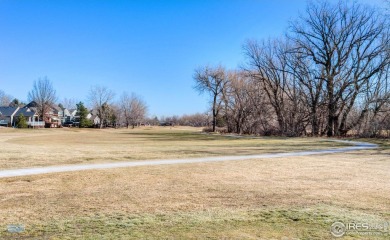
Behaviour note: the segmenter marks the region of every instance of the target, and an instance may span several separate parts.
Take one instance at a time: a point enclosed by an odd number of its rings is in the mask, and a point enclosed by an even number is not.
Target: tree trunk
[[[313,107],[312,110],[311,125],[312,123],[312,136],[318,136],[319,132],[319,128],[317,114],[317,106],[315,107]]]
[[[327,83],[328,99],[328,113],[327,132],[327,136],[330,137],[334,135],[334,124],[336,108],[334,101],[334,95],[333,91],[334,91],[333,79],[328,79]]]
[[[218,96],[214,95],[213,102],[213,122],[212,131],[214,132],[216,131],[217,117],[217,112],[216,107],[217,101],[217,97]]]

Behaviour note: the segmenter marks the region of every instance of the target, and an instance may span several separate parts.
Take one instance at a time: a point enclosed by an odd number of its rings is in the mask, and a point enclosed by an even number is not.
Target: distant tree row
[[[15,106],[24,105],[24,103],[19,102],[19,100],[15,98],[14,98],[10,95],[5,93],[4,91],[0,89],[0,106],[6,106],[10,105]]]
[[[219,125],[227,128],[229,132],[272,135],[298,136],[302,135],[323,136],[344,136],[348,134],[358,134],[366,136],[375,136],[390,128],[390,28],[389,19],[380,10],[354,2],[340,1],[335,4],[324,1],[309,3],[305,13],[291,23],[285,37],[259,41],[248,41],[244,46],[244,51],[247,61],[244,67],[238,70],[227,70],[221,66],[213,67],[207,66],[196,69],[194,75],[197,92],[210,94],[213,131]]]
[[[211,117],[206,113],[196,113],[194,114],[187,114],[180,116],[175,115],[171,116],[163,116],[159,119],[156,117],[148,120],[149,123],[153,125],[157,125],[176,126],[183,126],[202,127],[206,127],[211,125]]]
[[[139,96],[133,93],[130,96],[126,91],[121,95],[120,100],[116,102],[114,99],[115,93],[107,87],[99,86],[92,86],[87,97],[87,101],[91,108],[90,110],[87,109],[83,102],[65,98],[63,102],[58,104],[59,107],[63,109],[77,109],[80,120],[79,127],[88,127],[92,126],[92,122],[87,119],[87,115],[92,111],[96,113],[100,120],[99,128],[111,126],[112,127],[134,127],[143,123],[147,114],[147,106],[144,100]],[[37,113],[42,120],[45,120],[46,113],[56,104],[58,100],[56,92],[51,81],[45,77],[34,81],[32,90],[28,94],[28,101],[30,102],[34,101],[37,106]],[[25,104],[16,99],[12,100],[12,97],[0,90],[0,106],[24,106]],[[21,119],[21,126],[24,126],[23,117]]]

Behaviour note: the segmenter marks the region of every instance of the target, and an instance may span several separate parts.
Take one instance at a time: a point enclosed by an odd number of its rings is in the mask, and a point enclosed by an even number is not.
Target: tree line
[[[98,126],[99,128],[110,127],[129,127],[133,128],[139,125],[144,124],[155,126],[161,125],[170,126],[178,126],[176,125],[199,127],[209,126],[210,122],[210,116],[206,113],[185,114],[181,116],[175,115],[171,116],[151,117],[147,117],[148,109],[147,104],[141,97],[134,93],[123,92],[116,101],[115,96],[115,92],[104,86],[92,86],[90,89],[86,98],[86,103],[73,99],[65,98],[59,101],[57,96],[56,91],[51,81],[46,77],[34,81],[32,90],[28,94],[28,101],[37,103],[36,110],[41,120],[45,121],[45,113],[50,112],[53,106],[58,104],[61,109],[77,109],[78,125],[80,128],[93,127],[92,121],[86,117],[92,112],[98,116],[101,121]],[[26,103],[22,102],[1,90],[0,91],[0,106],[25,107]],[[26,118],[20,117],[15,125],[20,128],[27,128]],[[91,108],[89,109],[85,106],[87,105]]]
[[[148,108],[146,103],[141,97],[134,93],[123,92],[118,101],[115,101],[115,92],[104,86],[92,86],[88,92],[87,103],[90,107],[89,111],[83,102],[72,99],[65,98],[62,102],[57,105],[58,99],[55,88],[53,86],[52,82],[46,77],[34,81],[32,90],[28,94],[28,101],[37,103],[35,107],[38,115],[42,121],[46,121],[48,116],[47,113],[56,105],[63,109],[77,109],[77,115],[79,118],[79,127],[92,127],[92,122],[87,117],[90,110],[100,118],[99,128],[110,126],[117,127],[134,127],[142,123],[146,117]],[[16,99],[0,90],[0,106],[25,106],[26,104]]]
[[[228,70],[221,66],[205,66],[197,68],[194,74],[195,88],[198,92],[210,94],[210,110],[212,117],[212,132],[218,127],[224,127],[228,132],[270,135],[299,136],[303,135],[320,136],[345,136],[349,134],[357,134],[367,136],[376,136],[390,129],[390,82],[389,78],[390,60],[390,28],[388,16],[379,9],[355,2],[343,1],[333,4],[325,1],[308,3],[305,13],[291,23],[285,36],[275,39],[247,41],[243,46],[246,62],[240,69]]]

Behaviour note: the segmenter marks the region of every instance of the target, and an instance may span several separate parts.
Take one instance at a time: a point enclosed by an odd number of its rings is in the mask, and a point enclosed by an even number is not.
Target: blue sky
[[[282,35],[288,26],[288,21],[295,19],[305,8],[306,0],[287,1],[279,0],[238,0],[234,1],[222,0],[153,1],[149,0],[127,1],[111,1],[93,0],[87,1],[58,0],[54,1],[30,0],[10,1],[0,0],[0,89],[25,102],[34,80],[47,76],[52,82],[57,91],[59,99],[72,98],[85,102],[91,85],[104,85],[115,91],[118,97],[123,91],[134,92],[142,96],[148,104],[150,115],[168,115],[201,112],[207,111],[207,97],[199,95],[193,90],[193,72],[196,67],[208,64],[215,65],[220,64],[230,68],[235,68],[245,62],[242,52],[242,45],[248,39],[262,39]],[[380,4],[383,0],[367,1],[372,4]]]

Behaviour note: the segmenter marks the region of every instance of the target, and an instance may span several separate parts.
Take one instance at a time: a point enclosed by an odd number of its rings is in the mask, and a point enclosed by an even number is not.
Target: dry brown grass
[[[222,136],[201,134],[197,128],[188,128],[178,127],[174,128],[147,127],[138,129],[109,129],[105,130],[93,129],[46,129],[34,130],[0,129],[0,169],[20,168],[24,167],[105,162],[124,161],[135,161],[149,159],[158,159],[213,156],[226,155],[257,154],[261,153],[282,152],[325,148],[342,146],[343,144],[331,142],[325,142],[321,139],[290,138],[292,139],[275,138],[253,139],[237,139]]]
[[[390,146],[388,142],[381,141],[381,149],[338,154],[287,158],[155,166],[86,171],[0,179],[0,239],[13,239],[17,237],[29,239],[116,239],[165,238],[176,239],[201,238],[222,239],[280,239],[284,237],[291,239],[330,239],[329,227],[335,220],[379,222],[390,219]],[[191,142],[200,149],[208,146],[225,148],[228,143],[241,148],[241,140],[224,139],[220,141],[210,140],[203,144],[197,135],[181,135],[183,147],[191,148]],[[180,143],[174,140],[166,141],[171,135],[160,131],[151,135],[151,143],[147,143],[145,134],[133,136],[147,146],[157,144],[156,149],[164,150],[171,145]],[[30,145],[45,147],[45,139],[55,136],[59,132],[46,131],[32,134],[38,140]],[[25,232],[18,234],[7,233],[6,228],[7,224],[23,224],[26,228]],[[16,139],[11,136],[8,144],[28,146],[26,139]],[[264,139],[263,143],[278,143],[274,150],[281,146],[282,139]],[[110,140],[113,131],[102,131]],[[361,236],[354,235],[342,239],[353,239]],[[155,139],[159,134],[165,140],[159,141]],[[71,130],[68,136],[78,135]],[[246,149],[249,140],[243,140]],[[285,144],[293,146],[290,139]],[[305,143],[306,139],[295,139]],[[82,131],[81,136],[89,135]],[[52,143],[51,147],[55,146],[59,143]],[[124,137],[123,141],[131,141]],[[104,143],[99,147],[106,147]]]
[[[323,239],[330,238],[329,229],[331,222],[340,219],[350,219],[356,221],[381,221],[390,218],[390,151],[386,149],[324,156],[298,157],[283,159],[270,159],[243,161],[129,168],[54,174],[0,180],[0,197],[1,201],[0,220],[3,226],[8,223],[26,223],[27,231],[24,236],[51,237],[63,237],[93,239],[99,236],[122,239],[144,237],[211,238],[280,238],[284,236],[308,239]],[[12,236],[3,230],[3,237]]]
[[[360,209],[370,209],[376,212],[390,213],[389,195],[385,194],[390,187],[388,167],[390,163],[388,156],[378,156],[364,157],[360,154],[349,153],[340,155],[290,158],[282,159],[267,159],[246,161],[192,164],[167,166],[155,166],[55,174],[15,178],[2,179],[2,209],[13,206],[15,202],[24,201],[22,205],[27,204],[34,213],[41,214],[41,210],[47,209],[48,215],[66,215],[73,212],[68,209],[75,209],[78,213],[87,212],[92,209],[101,209],[110,212],[121,211],[154,213],[168,211],[202,210],[215,207],[231,207],[284,206],[295,205],[302,206],[320,203],[327,204],[335,204],[344,207],[352,205]],[[29,214],[14,217],[29,219]]]

